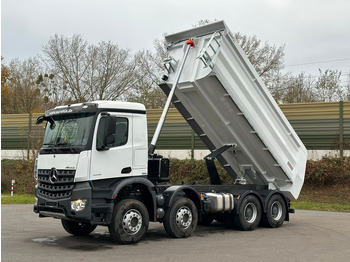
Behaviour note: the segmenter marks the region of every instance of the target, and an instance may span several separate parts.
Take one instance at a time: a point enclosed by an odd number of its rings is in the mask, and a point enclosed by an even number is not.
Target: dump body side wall
[[[196,45],[191,49],[175,92],[176,97],[173,102],[180,112],[211,151],[213,151],[227,144],[235,145],[217,158],[233,178],[250,184],[267,185],[271,190],[278,189],[284,192],[289,197],[296,200],[303,184],[307,155],[307,150],[275,102],[264,84],[238,44],[233,38],[223,22],[217,22],[215,28],[219,30],[213,34],[212,26],[208,27],[209,33],[205,34],[203,29],[192,29],[192,36]],[[168,55],[175,61],[181,60],[185,45],[184,36],[188,37],[191,33],[187,30],[184,35],[180,33],[168,37],[169,42]],[[166,93],[173,83],[174,72],[170,70],[168,80],[160,85]]]

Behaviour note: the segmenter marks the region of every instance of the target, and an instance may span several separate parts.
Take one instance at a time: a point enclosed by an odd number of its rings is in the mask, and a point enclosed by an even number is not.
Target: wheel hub
[[[282,206],[280,202],[278,201],[276,201],[272,204],[271,209],[271,217],[276,221],[280,220],[282,216]]]
[[[191,211],[188,207],[184,206],[177,211],[176,218],[176,222],[177,226],[181,229],[186,229],[191,225],[192,221],[192,215]]]
[[[130,235],[134,235],[140,231],[142,224],[142,217],[139,211],[135,209],[130,209],[132,210],[127,211],[124,216],[123,218],[122,225],[124,231]]]
[[[248,223],[252,223],[256,220],[257,216],[257,208],[254,204],[250,203],[245,207],[244,212],[245,219]]]

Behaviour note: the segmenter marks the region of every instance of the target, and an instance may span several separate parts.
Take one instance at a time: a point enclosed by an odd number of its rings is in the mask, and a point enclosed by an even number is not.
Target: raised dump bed
[[[166,64],[168,72],[168,79],[159,86],[168,94],[174,80],[176,69],[182,60],[188,39],[192,39],[195,45],[190,49],[172,102],[197,134],[203,141],[212,153],[226,145],[233,145],[217,158],[231,177],[239,184],[247,184],[268,185],[270,189],[277,189],[286,193],[286,196],[292,199],[297,199],[303,185],[307,155],[307,150],[278,106],[239,45],[230,32],[223,21],[210,24],[167,36],[166,40],[168,44],[168,58]]]

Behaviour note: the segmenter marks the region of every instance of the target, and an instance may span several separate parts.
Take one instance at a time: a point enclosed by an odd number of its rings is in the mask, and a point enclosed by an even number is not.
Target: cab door
[[[132,130],[133,120],[131,113],[116,113],[112,112],[110,113],[101,113],[98,118],[92,146],[91,169],[90,180],[114,178],[119,177],[127,177],[133,175],[132,165],[133,161],[133,134]],[[106,127],[106,117],[113,118],[113,126]]]

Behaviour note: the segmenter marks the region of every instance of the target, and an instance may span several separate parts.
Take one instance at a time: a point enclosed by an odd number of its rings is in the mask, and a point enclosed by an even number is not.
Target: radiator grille
[[[38,191],[41,196],[52,199],[57,199],[66,198],[71,196],[72,189],[74,188],[74,184],[75,170],[43,169],[38,169]]]

